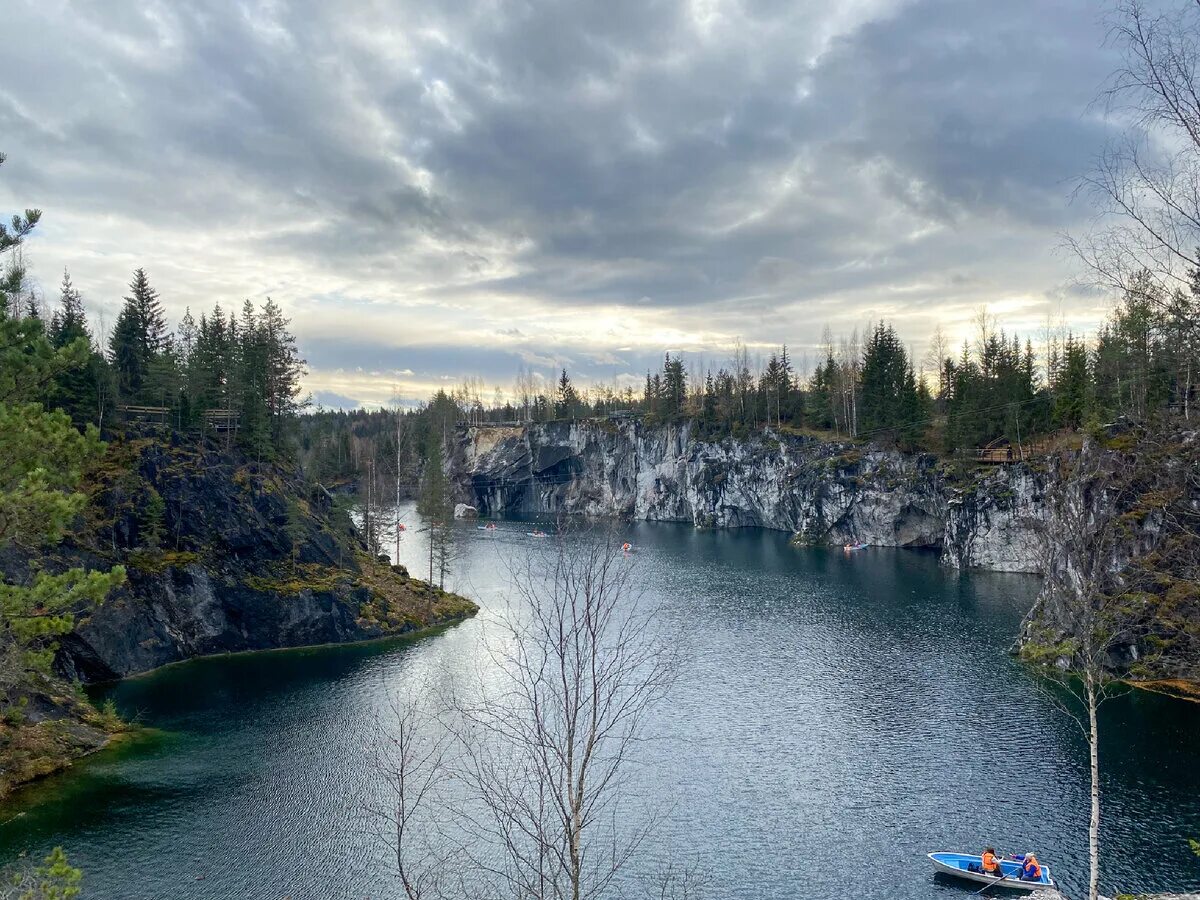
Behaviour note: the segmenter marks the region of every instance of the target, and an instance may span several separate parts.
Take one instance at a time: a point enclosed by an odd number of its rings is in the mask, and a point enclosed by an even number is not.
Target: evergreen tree
[[[85,505],[87,496],[78,490],[84,466],[98,459],[105,449],[94,426],[81,433],[64,412],[48,412],[37,399],[54,373],[87,365],[90,347],[84,335],[67,340],[65,332],[59,335],[65,342],[60,348],[52,345],[40,321],[0,314],[0,554],[12,547],[50,547],[60,541]],[[30,679],[49,679],[56,638],[73,628],[76,614],[94,605],[125,577],[119,566],[108,573],[75,569],[54,573],[36,570],[29,576],[11,581],[0,578],[0,688],[5,706],[12,706]],[[38,218],[27,213],[25,220],[15,220],[12,233],[0,227],[0,248],[10,249],[29,233]],[[71,309],[77,299],[71,287]]]
[[[560,418],[573,418],[577,415],[580,405],[580,399],[571,381],[565,368],[561,372],[556,391],[555,408],[555,417]]]
[[[1059,427],[1080,428],[1087,420],[1092,410],[1091,384],[1087,348],[1083,341],[1068,334],[1063,346],[1060,366],[1054,387],[1054,424]]]
[[[261,309],[258,325],[264,354],[265,398],[267,411],[270,418],[272,441],[278,446],[282,443],[285,430],[304,405],[298,400],[301,390],[300,380],[307,371],[305,360],[300,357],[295,338],[288,329],[291,320],[284,317],[281,309],[268,297]]]
[[[144,269],[140,268],[135,271],[128,296],[114,326],[110,341],[110,352],[120,400],[129,404],[166,405],[170,399],[170,363],[162,358],[168,350],[167,330],[157,291],[150,285]]]
[[[914,373],[905,349],[891,325],[879,323],[864,346],[861,377],[860,427],[867,434],[889,432],[896,438],[911,439],[919,421],[923,417]]]
[[[238,337],[236,367],[238,392],[234,408],[239,418],[238,431],[239,443],[249,452],[260,458],[269,457],[272,451],[270,414],[266,393],[268,354],[266,338],[251,301],[247,299],[243,303],[242,315],[237,328]]]
[[[832,429],[834,425],[833,407],[834,403],[833,383],[837,367],[832,351],[829,349],[824,363],[817,366],[810,380],[808,406],[811,424],[819,429]]]
[[[34,229],[40,220],[42,214],[40,209],[26,209],[23,215],[12,215],[9,225],[0,220],[0,259],[7,255],[4,269],[0,273],[0,319],[11,316],[19,318],[18,304],[25,287],[25,268],[19,249],[24,240]],[[0,167],[7,157],[0,152]]]
[[[678,417],[684,413],[687,392],[686,371],[681,357],[672,358],[668,352],[665,357],[660,383],[659,404],[659,413],[666,418]]]
[[[50,344],[56,351],[77,344],[86,349],[86,360],[77,366],[68,366],[55,373],[49,395],[49,404],[66,411],[76,426],[81,428],[89,423],[102,424],[111,402],[111,391],[107,389],[109,375],[106,362],[94,349],[80,294],[73,284],[68,273],[64,271],[60,294],[60,306],[51,317],[49,331]]]

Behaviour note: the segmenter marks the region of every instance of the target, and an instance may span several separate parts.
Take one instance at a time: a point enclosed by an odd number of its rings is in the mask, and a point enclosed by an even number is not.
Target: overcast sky
[[[0,212],[37,205],[46,213],[27,255],[49,299],[67,266],[93,312],[114,318],[133,268],[144,265],[171,315],[273,296],[291,316],[311,369],[308,386],[325,404],[387,403],[395,385],[410,399],[468,374],[509,385],[522,360],[546,373],[563,364],[580,379],[637,379],[668,350],[720,365],[739,336],[757,353],[787,341],[796,356],[818,344],[826,324],[837,333],[885,316],[919,352],[936,323],[961,339],[975,310],[986,304],[1009,329],[1034,334],[1048,314],[1092,328],[1109,301],[1074,284],[1079,269],[1059,248],[1062,231],[1086,229],[1090,209],[1070,191],[1114,129],[1093,102],[1117,59],[1104,43],[1103,4],[1081,0],[603,0],[597,2],[338,0],[68,3],[57,0],[5,0],[3,14],[5,77],[0,82]]]

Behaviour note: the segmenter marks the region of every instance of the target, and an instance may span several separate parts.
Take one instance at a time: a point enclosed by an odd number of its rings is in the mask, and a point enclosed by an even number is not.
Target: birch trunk
[[[1099,782],[1097,703],[1096,685],[1090,672],[1086,678],[1086,697],[1088,710],[1090,766],[1090,796],[1089,851],[1089,900],[1098,900],[1099,864],[1100,789]]]

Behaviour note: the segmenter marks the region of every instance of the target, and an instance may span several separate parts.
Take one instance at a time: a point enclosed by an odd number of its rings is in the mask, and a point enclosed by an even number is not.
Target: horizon
[[[507,390],[522,365],[550,381],[565,367],[578,385],[640,383],[668,352],[717,367],[737,340],[763,359],[783,343],[811,363],[827,326],[837,337],[878,319],[893,323],[919,362],[937,324],[958,347],[983,307],[1011,333],[1035,339],[1050,319],[1078,333],[1093,334],[1116,297],[1086,285],[1061,236],[1085,230],[1095,210],[1073,187],[1129,121],[1096,102],[1120,58],[1106,39],[1105,7],[1078,0],[1063,4],[867,0],[842,6],[668,2],[607,7],[433,10],[419,4],[328,9],[316,4],[250,10],[218,0],[183,10],[153,3],[98,11],[24,1],[10,13],[12,86],[0,96],[8,162],[0,174],[0,204],[46,211],[24,251],[33,276],[50,303],[67,268],[93,317],[113,322],[134,267],[146,268],[173,324],[183,314],[272,297],[288,314],[310,368],[304,387],[326,407],[386,407],[396,390],[408,406],[474,376]]]

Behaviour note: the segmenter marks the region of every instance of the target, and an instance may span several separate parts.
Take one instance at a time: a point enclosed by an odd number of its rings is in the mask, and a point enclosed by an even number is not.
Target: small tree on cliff
[[[454,534],[452,521],[453,515],[450,486],[444,468],[441,430],[431,429],[428,435],[425,457],[425,467],[417,509],[429,522],[429,584],[434,585],[435,570],[443,587],[453,554],[452,546]]]

